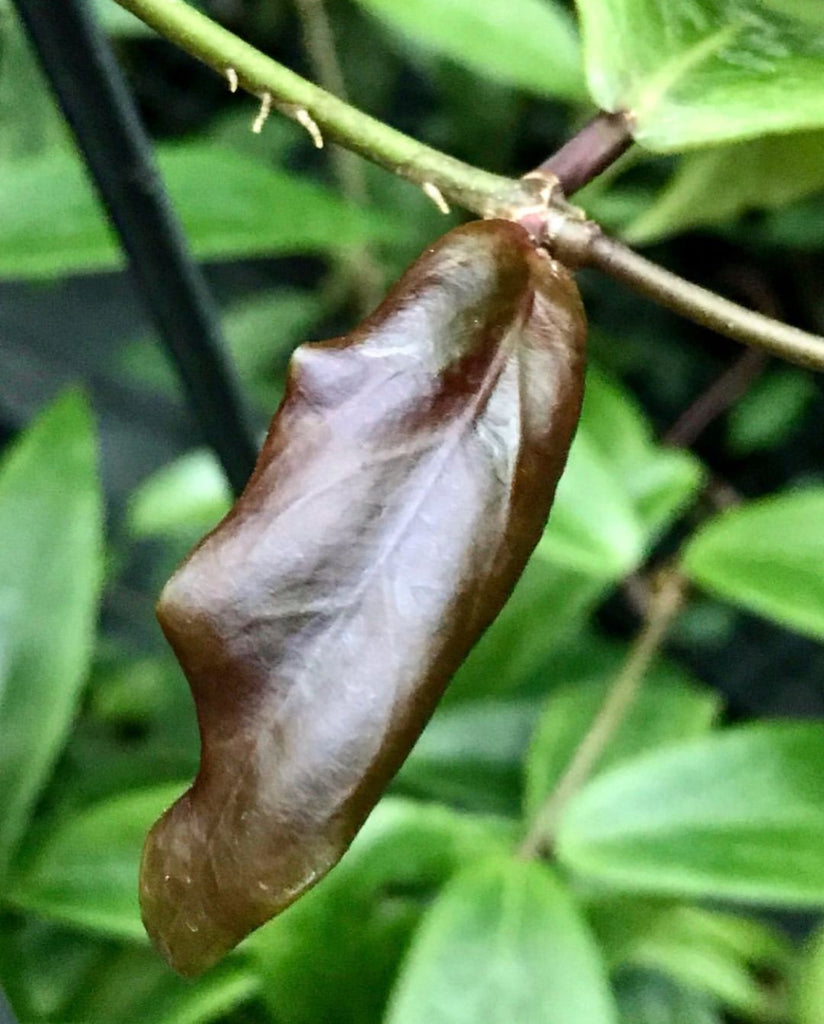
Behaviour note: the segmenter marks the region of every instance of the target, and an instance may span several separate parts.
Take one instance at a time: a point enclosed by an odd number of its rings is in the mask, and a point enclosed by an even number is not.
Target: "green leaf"
[[[80,986],[77,997],[68,1008],[67,1020],[81,1022],[127,1022],[131,1024],[199,1024],[220,1019],[259,992],[260,981],[251,969],[234,965],[222,965],[194,985],[172,974],[152,950],[126,949],[111,954],[93,972],[94,983]]]
[[[316,292],[279,288],[245,298],[229,307],[223,315],[223,325],[231,360],[241,383],[261,409],[271,414],[281,400],[283,375],[288,358],[297,343],[308,340],[312,326],[324,311]],[[147,335],[128,344],[122,352],[120,363],[124,371],[133,379],[156,390],[169,394],[178,394],[179,383],[174,370],[155,337]]]
[[[231,493],[223,473],[213,453],[206,449],[196,449],[174,460],[147,478],[131,495],[128,511],[128,524],[131,535],[137,538],[183,533],[199,536],[212,529],[228,510],[231,504]]]
[[[130,792],[97,804],[57,823],[40,849],[26,852],[9,896],[15,906],[44,917],[98,933],[131,939],[146,940],[137,902],[138,870],[143,842],[150,825],[179,795],[184,785],[174,784]]]
[[[240,380],[261,408],[270,415],[281,401],[283,387],[282,381],[289,357],[296,345],[311,338],[313,325],[325,311],[316,291],[281,288],[249,297],[232,305],[225,317],[225,329],[229,350]]]
[[[511,830],[500,821],[459,814],[441,807],[388,797],[378,805],[341,862],[321,883],[248,940],[244,947],[252,956],[263,983],[262,993],[274,1016],[281,1024],[312,1024],[334,1020],[336,1024],[369,1024],[380,1018],[397,965],[414,928],[435,890],[459,869],[474,862],[481,855],[504,851],[511,840]]]
[[[132,655],[112,664],[95,664],[90,682],[87,702],[89,710],[100,723],[115,726],[138,722],[145,725],[160,708],[168,712],[169,696],[167,689],[169,681],[166,661],[147,657],[137,658]]]
[[[250,968],[229,964],[219,967],[195,986],[173,975],[153,950],[134,946],[125,948],[29,917],[16,920],[4,919],[0,942],[0,980],[21,1021],[50,1023],[75,1022],[82,1024],[202,1024],[223,1016],[256,993],[261,983]]]
[[[735,604],[816,639],[824,639],[824,574],[820,571],[824,560],[824,488],[816,487],[764,499],[735,508],[711,520],[693,536],[684,553],[684,569],[693,580],[711,592]]]
[[[399,772],[395,784],[401,791],[454,804],[468,809],[517,815],[519,807],[521,765],[540,707],[538,700],[503,700],[486,698],[440,707]]]
[[[634,970],[622,974],[618,980],[616,995],[619,1007],[621,1024],[723,1024],[721,1013],[705,996],[683,989],[668,979],[649,971]]]
[[[786,975],[793,964],[792,946],[776,929],[756,920],[696,907],[625,898],[598,901],[589,910],[589,920],[611,966],[631,966],[660,972],[693,992],[704,994],[737,1014],[759,1019],[786,1019],[786,994],[789,980]]]
[[[796,1008],[798,1024],[824,1024],[824,928],[819,928],[808,942],[800,968],[796,999],[797,1004]]]
[[[623,480],[616,475],[614,463],[604,456],[589,434],[586,423],[582,420],[577,433],[566,469],[559,485],[545,540],[550,560],[608,581],[620,579],[638,565],[643,556],[644,540],[642,528]]]
[[[817,252],[820,248],[820,241],[824,224],[824,196],[819,194],[780,210],[768,212],[754,222],[749,221],[739,226],[737,230],[731,233],[734,241],[740,240],[746,245],[768,246],[772,248]]]
[[[676,669],[662,665],[651,670],[643,688],[599,759],[595,769],[599,773],[647,751],[693,737],[710,729],[720,710],[720,701],[717,696],[696,686]],[[527,816],[532,817],[558,782],[602,705],[612,681],[609,676],[559,687],[549,698],[534,737],[526,765],[525,802]],[[621,669],[617,658],[615,673]]]
[[[14,11],[0,7],[0,47],[2,51],[0,66],[0,151],[3,155],[3,162],[36,155],[65,144],[67,136],[66,127],[43,75],[26,34],[19,22]]]
[[[782,136],[769,136],[685,155],[669,183],[623,232],[625,239],[634,244],[648,244],[687,230],[727,223],[751,210],[778,209],[824,188],[824,131],[815,131]]]
[[[202,259],[222,259],[290,253],[333,251],[385,237],[397,230],[388,218],[339,199],[321,186],[237,153],[201,143],[162,146],[157,153],[161,174],[195,255]],[[76,156],[57,151],[31,160],[9,162],[0,166],[0,278],[42,278],[62,274],[115,269],[123,265],[120,251]]]
[[[153,30],[135,16],[120,6],[113,0],[95,0],[95,10],[98,18],[105,32],[112,36],[123,38],[131,38],[149,35],[153,35]]]
[[[234,967],[220,969],[199,982],[195,988],[178,978],[170,978],[168,972],[164,972],[163,982],[142,1007],[142,1016],[119,1017],[139,1024],[198,1024],[219,1019],[223,1020],[227,1014],[259,993],[260,979],[248,969]],[[133,976],[131,970],[124,981],[128,985],[128,977]]]
[[[557,494],[544,542],[547,556],[557,563],[612,582],[618,580],[638,566],[654,540],[696,492],[703,474],[699,463],[688,453],[668,450],[654,441],[652,432],[628,394],[597,371],[590,368],[581,420]]]
[[[589,613],[603,596],[608,584],[604,579],[558,564],[550,553],[546,533],[539,543],[508,602],[493,624],[480,639],[449,686],[445,698],[447,703],[476,699],[483,696],[505,696],[523,692],[539,680],[555,652],[565,645],[587,619]],[[546,687],[543,681],[539,692],[545,692]]]
[[[824,8],[818,0],[761,0],[762,5],[775,12],[804,22],[814,28],[824,28]]]
[[[617,1019],[603,966],[594,943],[569,892],[544,864],[508,858],[495,858],[471,866],[447,885],[428,913],[415,937],[391,1000],[386,1024],[459,1024],[482,1021],[489,1024],[569,1024],[611,1024]]]
[[[763,375],[747,393],[729,410],[727,426],[727,445],[734,454],[739,456],[781,445],[794,432],[809,405],[818,394],[817,384],[808,373],[792,368],[778,368]]]
[[[665,0],[578,0],[589,88],[596,103],[605,110],[632,110],[634,138],[656,151],[675,151],[699,145],[824,126],[824,33],[810,30],[809,8],[789,0],[691,0],[679,4]]]
[[[824,904],[824,776],[810,768],[824,759],[824,729],[820,725],[779,723],[747,727],[644,755],[593,780],[569,802],[560,822],[557,850],[564,864],[589,879],[619,890],[803,906]]]
[[[76,814],[78,809],[127,792],[171,782],[194,775],[197,771],[200,745],[190,692],[179,666],[170,651],[151,658],[136,657],[133,652],[122,650],[116,658],[99,659],[91,674],[87,706],[74,727],[61,762],[60,771],[52,780],[49,787],[50,805],[59,819]],[[146,607],[147,620],[152,608]]]
[[[35,1022],[67,1020],[66,1009],[77,988],[78,979],[86,979],[99,967],[103,953],[100,942],[79,935],[75,932],[27,916],[7,914],[0,915],[0,984],[8,1000],[15,1009],[19,1020]]]
[[[66,739],[90,661],[102,573],[102,503],[96,468],[96,444],[91,414],[83,397],[72,391],[53,403],[9,450],[0,466],[0,742],[0,792],[3,798],[0,819],[0,875],[5,871],[39,794]]]
[[[539,95],[577,99],[582,97],[583,87],[578,46],[573,23],[567,12],[554,0],[432,0],[357,0],[362,6],[401,34],[428,49],[460,63],[482,74]]]

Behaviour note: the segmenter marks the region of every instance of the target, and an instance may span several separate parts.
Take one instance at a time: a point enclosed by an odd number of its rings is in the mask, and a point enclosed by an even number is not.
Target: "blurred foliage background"
[[[588,273],[579,278],[591,323],[591,365],[584,415],[550,525],[510,603],[461,671],[418,746],[342,864],[319,886],[196,984],[177,980],[145,941],[136,904],[136,868],[144,831],[196,771],[199,745],[187,687],[153,620],[153,599],[176,563],[229,506],[229,492],[213,457],[203,446],[72,144],[8,2],[0,4],[0,520],[0,981],[21,1022],[358,1024],[468,1021],[520,1024],[718,1024],[736,1021],[824,1022],[824,938],[816,930],[824,896],[824,648],[824,394],[819,376],[742,350]],[[233,361],[261,432],[279,399],[286,362],[295,344],[347,331],[368,301],[452,223],[417,189],[368,164],[359,202],[342,193],[333,162],[293,123],[273,114],[260,136],[249,131],[257,106],[106,0],[97,6],[156,144],[163,177],[219,303]],[[517,176],[544,159],[591,116],[573,9],[549,0],[329,0],[329,13],[352,102],[428,143],[488,169]],[[690,150],[658,132],[657,155],[637,148],[579,196],[588,213],[682,275],[814,331],[824,330],[824,131],[801,119],[777,136],[739,110],[740,137]],[[552,864],[512,858],[510,851],[556,784],[625,659],[658,564],[680,553],[694,587],[642,692],[561,823]],[[299,11],[287,0],[213,0],[200,6],[261,49],[311,78]],[[764,17],[802,19],[806,37],[822,25],[816,0],[788,12],[772,0]]]

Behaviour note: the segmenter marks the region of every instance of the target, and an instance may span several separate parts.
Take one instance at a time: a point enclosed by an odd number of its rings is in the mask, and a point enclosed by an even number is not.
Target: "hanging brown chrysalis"
[[[325,875],[337,863],[419,735],[453,673],[504,604],[543,530],[580,412],[586,320],[571,274],[535,247],[524,229],[507,221],[473,222],[449,233],[409,268],[375,313],[346,337],[300,347],[293,356],[285,395],[248,486],[232,510],[174,574],[161,595],[157,615],[192,687],[202,738],[201,768],[193,785],[153,827],[144,850],[140,887],[143,920],[151,936],[178,972],[195,976]]]

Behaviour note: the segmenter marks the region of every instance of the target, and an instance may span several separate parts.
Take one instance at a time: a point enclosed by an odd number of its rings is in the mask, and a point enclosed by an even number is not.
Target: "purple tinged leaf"
[[[202,740],[201,768],[191,789],[156,823],[146,842],[139,888],[145,925],[155,942],[179,972],[195,976],[324,876],[339,860],[422,730],[453,673],[505,602],[542,532],[580,412],[586,323],[576,287],[566,269],[535,248],[521,226],[488,220],[453,230],[410,267],[375,313],[346,337],[300,347],[294,355],[285,394],[246,490],[222,523],[204,539],[169,581],[157,606],[160,622],[188,678],[196,704]]]

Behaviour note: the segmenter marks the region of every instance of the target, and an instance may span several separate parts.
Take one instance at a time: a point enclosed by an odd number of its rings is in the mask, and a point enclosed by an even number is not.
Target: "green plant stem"
[[[518,851],[525,858],[541,856],[551,851],[560,815],[569,800],[587,780],[596,766],[609,742],[621,726],[639,693],[646,673],[682,604],[685,580],[676,569],[670,568],[663,573],[649,598],[643,625],[621,670],[610,688],[600,709],[557,784],[537,813],[531,828]]]
[[[287,115],[298,118],[301,111],[307,113],[326,135],[350,149],[422,187],[436,188],[445,198],[481,216],[499,216],[522,223],[561,260],[573,266],[597,268],[676,313],[727,336],[803,366],[824,372],[824,339],[743,308],[650,262],[610,237],[563,202],[562,195],[544,169],[517,181],[481,170],[424,145],[356,109],[269,58],[181,0],[115,0],[171,41],[225,76],[231,71],[239,86],[270,101]]]
[[[457,204],[482,216],[492,214],[500,207],[535,193],[529,186],[476,168],[431,148],[380,122],[304,79],[262,53],[181,0],[116,0],[121,5],[165,37],[225,76],[230,68],[236,73],[238,85],[261,98],[269,93],[274,104],[293,117],[300,109],[307,112],[326,136],[378,164],[419,185],[432,185]]]

